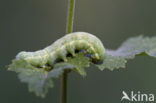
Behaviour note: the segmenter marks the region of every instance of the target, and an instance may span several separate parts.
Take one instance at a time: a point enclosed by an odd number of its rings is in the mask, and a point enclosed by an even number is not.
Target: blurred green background
[[[38,98],[32,93],[28,92],[27,84],[21,83],[17,77],[16,73],[12,72],[8,72],[5,66],[11,63],[11,60],[14,59],[17,53],[23,50],[29,51],[33,51],[38,50],[47,46],[65,34],[67,4],[67,0],[0,0],[0,58],[0,103],[59,103],[60,95],[60,79],[55,80],[55,87],[49,90],[49,92],[45,99]],[[150,36],[156,36],[156,0],[76,0],[76,14],[74,27],[74,31],[85,31],[94,34],[100,38],[104,44],[106,48],[116,49],[126,39],[130,37],[139,35]],[[134,60],[130,60],[127,64],[127,68],[113,71],[105,70],[102,72],[95,67],[93,67],[86,69],[88,74],[86,78],[84,78],[73,72],[69,74],[68,87],[68,103],[120,103],[122,95],[122,91],[125,90],[126,92],[135,91],[135,92],[139,91],[142,93],[151,93],[156,94],[156,59],[149,57],[144,57],[138,57]]]

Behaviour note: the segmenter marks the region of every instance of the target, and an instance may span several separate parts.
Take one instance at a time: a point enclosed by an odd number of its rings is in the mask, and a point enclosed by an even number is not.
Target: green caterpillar
[[[67,61],[66,57],[67,57],[68,54],[70,54],[73,56],[75,56],[76,51],[81,51],[82,49],[86,53],[90,55],[90,58],[93,63],[98,63],[103,62],[103,61],[105,57],[105,49],[101,41],[95,36],[91,34],[84,32],[76,32],[74,33],[68,34],[54,42],[53,44],[47,47],[42,50],[40,50],[33,52],[27,52],[23,51],[19,53],[16,57],[16,59],[23,59],[30,63],[31,64],[35,66],[43,67],[46,65],[48,65],[53,66],[55,62],[59,59],[60,60]]]

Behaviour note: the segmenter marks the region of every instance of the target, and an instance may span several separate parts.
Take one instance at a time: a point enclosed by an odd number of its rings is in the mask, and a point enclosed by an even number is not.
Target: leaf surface
[[[106,68],[112,70],[120,68],[125,68],[125,66],[127,62],[127,60],[132,59],[136,58],[134,57],[136,56],[147,55],[152,57],[156,57],[156,37],[150,37],[152,38],[147,37],[139,36],[138,37],[134,37],[127,40],[116,50],[108,50],[107,48],[106,53],[106,59],[105,59],[103,64],[99,66],[99,65],[96,66],[100,67],[98,68],[102,70]]]
[[[34,92],[37,96],[45,97],[45,96],[47,93],[49,88],[52,88],[54,86],[53,79],[57,78],[62,75],[63,71],[66,69],[73,69],[81,75],[84,76],[86,76],[86,71],[85,73],[84,67],[89,67],[89,59],[86,57],[85,57],[83,53],[79,53],[73,58],[74,57],[69,57],[67,58],[68,62],[57,63],[51,71],[48,71],[44,68],[39,68],[31,65],[31,64],[24,60],[13,60],[11,66],[10,64],[8,70],[13,71],[19,74],[18,75],[18,76],[21,82],[28,83],[29,90],[30,92]]]
[[[49,72],[47,71],[43,68],[38,68],[31,65],[27,62],[23,60],[13,60],[13,62],[11,65],[10,64],[8,69],[11,71],[14,71],[18,73],[18,76],[21,82],[28,83],[29,90],[30,92],[34,92],[37,96],[45,97],[45,96],[47,93],[49,88],[52,88],[54,86],[53,81],[53,79],[58,78],[62,73],[65,69],[70,69],[74,68],[74,66],[70,64],[66,63],[60,63],[55,66],[54,69],[53,69]]]

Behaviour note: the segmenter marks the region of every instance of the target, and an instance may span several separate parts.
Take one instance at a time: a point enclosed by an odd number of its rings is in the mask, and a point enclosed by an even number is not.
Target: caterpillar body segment
[[[49,58],[49,56],[47,52],[43,49],[44,50],[41,50],[33,52],[27,52],[23,51],[19,53],[16,57],[16,59],[23,59],[32,64],[33,65],[37,66],[41,66],[45,65],[48,61],[47,58]]]
[[[68,54],[70,54],[73,56],[75,56],[75,51],[79,51],[84,50],[87,54],[87,55],[89,54],[91,59],[93,63],[98,63],[103,62],[103,61],[105,57],[105,49],[101,41],[95,36],[91,34],[84,32],[73,32],[75,33],[68,34],[54,42],[53,44],[45,48],[45,49],[34,52],[26,52],[24,51],[19,53],[16,57],[18,59],[23,59],[35,66],[40,66],[42,67],[48,64],[48,65],[53,66],[54,63],[58,60],[68,61],[67,60],[66,58]]]

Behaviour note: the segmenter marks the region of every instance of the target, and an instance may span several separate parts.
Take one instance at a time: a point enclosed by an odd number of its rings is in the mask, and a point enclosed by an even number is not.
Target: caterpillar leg
[[[55,53],[48,54],[50,55],[49,58],[48,63],[50,66],[54,66],[53,65],[55,62],[57,58],[57,54],[56,56]]]
[[[75,53],[75,48],[72,42],[70,43],[66,46],[67,51],[73,56],[77,55]]]
[[[60,48],[58,52],[57,50],[57,54],[59,58],[66,62],[67,62],[67,57],[66,59],[67,55],[67,50],[65,46],[63,46],[62,48],[61,46],[61,50]]]
[[[67,58],[63,58],[63,59],[66,63],[68,61]]]

